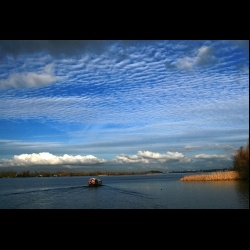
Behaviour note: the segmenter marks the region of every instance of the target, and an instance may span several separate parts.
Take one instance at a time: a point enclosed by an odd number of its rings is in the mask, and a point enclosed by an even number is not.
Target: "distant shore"
[[[194,173],[195,178],[201,178],[197,176],[207,176],[207,174],[197,175],[196,173],[204,172],[214,173],[212,174],[216,173],[216,177],[220,172],[226,173],[234,171],[227,169],[229,168],[224,168],[226,169],[221,169],[199,170],[184,170],[165,172],[160,171],[156,170],[142,171],[107,171],[105,172],[101,171],[85,172],[59,171],[54,172],[48,171],[37,171],[33,172],[28,170],[18,171],[18,172],[13,170],[5,171],[0,171],[0,178],[6,178],[27,177],[55,177],[76,176],[101,176],[122,175],[144,175],[161,174],[182,173]],[[181,179],[186,180],[190,180],[194,177],[187,176],[189,177],[185,177]],[[211,177],[210,173],[208,177]],[[223,175],[224,174],[219,174],[219,175]]]
[[[132,172],[134,171],[126,172],[122,172],[112,171],[102,172],[98,171],[90,172],[80,172],[60,171],[55,172],[43,171],[38,172],[22,171],[18,172],[14,171],[0,171],[0,178],[8,178],[27,177],[57,177],[76,176],[101,176],[120,175],[141,175],[148,174],[146,175],[153,174],[163,174],[163,172],[155,170],[149,170],[151,171]]]
[[[239,174],[235,171],[217,171],[219,172],[215,172],[206,174],[197,174],[182,177],[180,180],[183,181],[217,181],[236,180],[240,180]]]

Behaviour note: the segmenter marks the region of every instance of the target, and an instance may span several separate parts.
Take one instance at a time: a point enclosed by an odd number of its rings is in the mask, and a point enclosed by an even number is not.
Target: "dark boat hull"
[[[101,184],[89,184],[89,187],[97,187],[103,185]]]
[[[97,187],[102,185],[102,181],[100,179],[96,178],[90,178],[88,181],[89,188],[90,187]]]

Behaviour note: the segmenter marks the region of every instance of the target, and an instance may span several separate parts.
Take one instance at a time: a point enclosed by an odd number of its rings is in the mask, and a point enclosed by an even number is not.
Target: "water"
[[[46,177],[12,178],[0,178],[0,208],[3,209],[249,209],[249,187],[248,183],[240,181],[210,181],[206,182],[202,181],[182,182],[180,178],[188,174],[180,173],[173,173],[169,174],[141,175],[101,176],[103,185],[99,187],[88,187],[87,182],[90,177]]]

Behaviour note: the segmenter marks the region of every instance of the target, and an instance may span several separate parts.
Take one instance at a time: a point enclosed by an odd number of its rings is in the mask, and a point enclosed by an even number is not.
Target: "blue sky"
[[[163,171],[223,168],[232,165],[232,156],[239,147],[246,145],[249,137],[249,40],[124,40],[65,40],[0,40],[0,170],[27,168],[33,170],[49,169],[53,171],[58,169],[86,171],[94,170],[111,171],[136,171],[159,170]]]

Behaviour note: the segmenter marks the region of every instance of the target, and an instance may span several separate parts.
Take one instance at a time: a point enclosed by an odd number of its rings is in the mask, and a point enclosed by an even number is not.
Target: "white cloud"
[[[211,47],[207,46],[202,46],[196,51],[196,55],[192,57],[188,56],[177,59],[168,66],[167,67],[171,68],[175,68],[183,70],[193,70],[194,67],[199,66],[204,66],[212,63],[216,61],[216,57],[213,54],[213,50]]]
[[[114,160],[115,162],[124,163],[163,163],[169,161],[183,160],[185,157],[182,153],[176,152],[168,152],[165,154],[156,153],[148,151],[138,151],[136,155],[122,155],[116,156]]]
[[[40,73],[29,72],[23,73],[15,73],[11,74],[8,78],[4,80],[0,80],[0,88],[27,88],[42,87],[52,83],[58,80],[59,79],[57,76],[53,75],[53,66],[54,65],[50,64],[46,66],[45,65],[44,71]]]
[[[112,164],[132,164],[136,163],[143,164],[152,164],[156,163],[160,165],[163,164],[168,164],[169,166],[173,163],[183,164],[184,163],[195,163],[195,161],[200,160],[206,161],[207,160],[219,160],[223,161],[232,160],[232,155],[214,154],[198,154],[192,157],[186,156],[182,153],[178,152],[171,152],[169,151],[164,154],[158,153],[159,152],[143,151],[139,150],[136,155],[130,155],[124,154],[118,155],[114,158],[112,160],[108,160],[96,157],[92,155],[84,155],[86,156],[78,155],[70,155],[66,154],[59,156],[46,152],[26,154],[14,155],[13,159],[4,159],[0,160],[0,167],[39,167],[44,166],[59,167],[57,166],[70,168],[82,166],[103,164],[107,163]]]
[[[21,166],[52,165],[80,165],[93,164],[97,164],[106,162],[106,160],[98,158],[92,155],[80,156],[82,155],[76,155],[76,156],[65,154],[62,156],[57,156],[52,154],[48,152],[41,152],[43,153],[38,153],[26,154],[16,155],[10,160],[2,160],[2,162],[0,162],[0,166],[4,167],[9,166]]]
[[[75,44],[66,42],[64,48],[57,43],[49,49],[44,52],[39,49],[41,53],[22,55],[16,52],[16,57],[4,57],[1,62],[0,81],[1,96],[0,101],[0,116],[3,121],[1,138],[23,139],[29,141],[24,145],[13,143],[2,143],[0,150],[4,157],[16,155],[44,152],[48,151],[57,155],[64,153],[77,155],[81,153],[83,148],[86,154],[95,154],[108,156],[112,158],[118,155],[116,160],[122,162],[157,162],[175,160],[184,161],[192,158],[178,156],[183,149],[183,145],[187,145],[185,153],[191,154],[195,148],[187,143],[220,142],[229,144],[235,141],[232,147],[237,147],[242,140],[248,135],[249,115],[249,76],[244,73],[249,73],[249,67],[244,55],[240,50],[233,47],[229,50],[225,50],[229,45],[224,41],[166,41],[146,42],[142,43],[138,41],[138,46],[119,46],[115,43],[112,48],[99,53],[78,53],[77,57],[51,56],[45,52],[49,51],[59,55],[63,54],[66,48],[76,49]],[[199,73],[181,71],[174,74],[163,66],[168,62],[174,69],[198,69]],[[204,66],[216,61],[214,49],[218,58],[218,65],[200,70],[198,66]],[[30,140],[50,141],[47,143],[31,143]],[[162,152],[167,149],[173,153],[160,154],[155,152]],[[196,150],[195,154],[202,153],[200,146]],[[39,124],[39,128],[32,129],[33,124]],[[242,65],[241,71],[234,65]],[[221,148],[208,151],[214,153]],[[56,71],[52,72],[54,64]],[[15,89],[1,89],[7,87]],[[47,87],[42,89],[38,88],[43,86]],[[150,151],[137,151],[146,149]],[[30,120],[31,124],[26,126]],[[240,129],[244,130],[239,134]],[[197,159],[201,159],[201,154]],[[58,46],[62,49],[57,50]]]
[[[194,66],[196,61],[195,58],[188,57],[184,57],[184,58],[179,59],[173,64],[179,69],[184,69],[189,70],[193,69]]]
[[[202,46],[202,47],[198,49],[198,54],[196,58],[195,59],[195,64],[199,66],[206,65],[211,63],[215,61],[216,61],[216,59],[214,55],[213,54],[213,49],[211,47],[207,46]]]
[[[188,145],[187,144],[184,148],[186,149],[184,150],[194,150],[198,149],[198,146]]]
[[[229,155],[225,155],[211,154],[197,154],[199,155],[195,155],[194,158],[197,159],[222,159],[229,160],[231,159]]]

